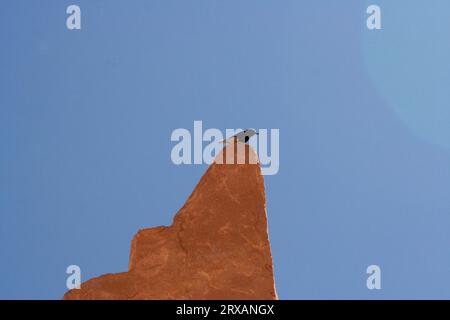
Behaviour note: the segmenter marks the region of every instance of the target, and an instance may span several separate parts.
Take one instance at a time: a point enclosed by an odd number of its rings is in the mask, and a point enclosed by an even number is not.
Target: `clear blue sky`
[[[170,159],[172,129],[193,127],[193,120],[202,120],[205,128],[280,128],[280,170],[278,175],[265,177],[270,234],[278,294],[283,299],[312,298],[450,298],[450,127],[449,58],[450,2],[442,0],[431,1],[294,0],[290,1],[260,0],[159,0],[37,1],[11,0],[0,2],[0,298],[60,299],[65,292],[66,267],[72,263],[81,266],[83,280],[109,272],[126,271],[131,239],[139,228],[169,224],[206,169],[206,165],[174,166]],[[373,2],[382,6],[382,31],[366,30],[366,7]],[[82,31],[67,31],[65,9],[70,4],[79,4],[82,11]],[[382,290],[369,291],[366,287],[366,268],[375,263],[382,269]]]

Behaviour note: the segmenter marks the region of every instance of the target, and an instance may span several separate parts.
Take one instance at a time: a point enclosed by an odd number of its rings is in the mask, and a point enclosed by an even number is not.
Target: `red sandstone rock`
[[[104,275],[87,281],[81,285],[81,289],[71,290],[65,294],[64,299],[277,299],[275,288],[266,214],[264,184],[259,164],[250,164],[221,164],[215,163],[210,166],[185,204],[176,215],[172,225],[140,230],[132,241],[128,272]],[[246,144],[246,153],[255,159],[257,154]]]

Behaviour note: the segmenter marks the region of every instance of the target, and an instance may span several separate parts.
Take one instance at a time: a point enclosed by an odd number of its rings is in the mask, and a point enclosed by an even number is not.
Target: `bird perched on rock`
[[[222,141],[220,141],[224,144],[235,142],[247,143],[251,137],[255,135],[259,135],[260,134],[256,132],[255,129],[247,129],[243,131],[242,131],[231,137]]]

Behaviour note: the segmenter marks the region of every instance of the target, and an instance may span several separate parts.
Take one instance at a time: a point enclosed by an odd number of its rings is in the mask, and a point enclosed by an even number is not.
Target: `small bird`
[[[255,129],[247,129],[243,131],[242,131],[231,137],[222,141],[220,141],[224,144],[235,142],[235,141],[243,143],[247,143],[251,137],[255,135],[259,135],[260,134],[256,132]]]

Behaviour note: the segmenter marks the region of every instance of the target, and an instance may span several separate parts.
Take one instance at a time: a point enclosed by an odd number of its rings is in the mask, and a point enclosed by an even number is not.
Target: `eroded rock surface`
[[[175,217],[172,225],[168,227],[163,226],[140,230],[132,240],[129,267],[127,272],[103,275],[82,283],[81,289],[68,291],[63,299],[277,299],[276,294],[266,215],[264,183],[259,164],[223,164],[213,163],[203,176],[191,195]],[[246,154],[256,160],[255,152],[246,144]],[[228,146],[218,157],[222,157],[232,147]]]

